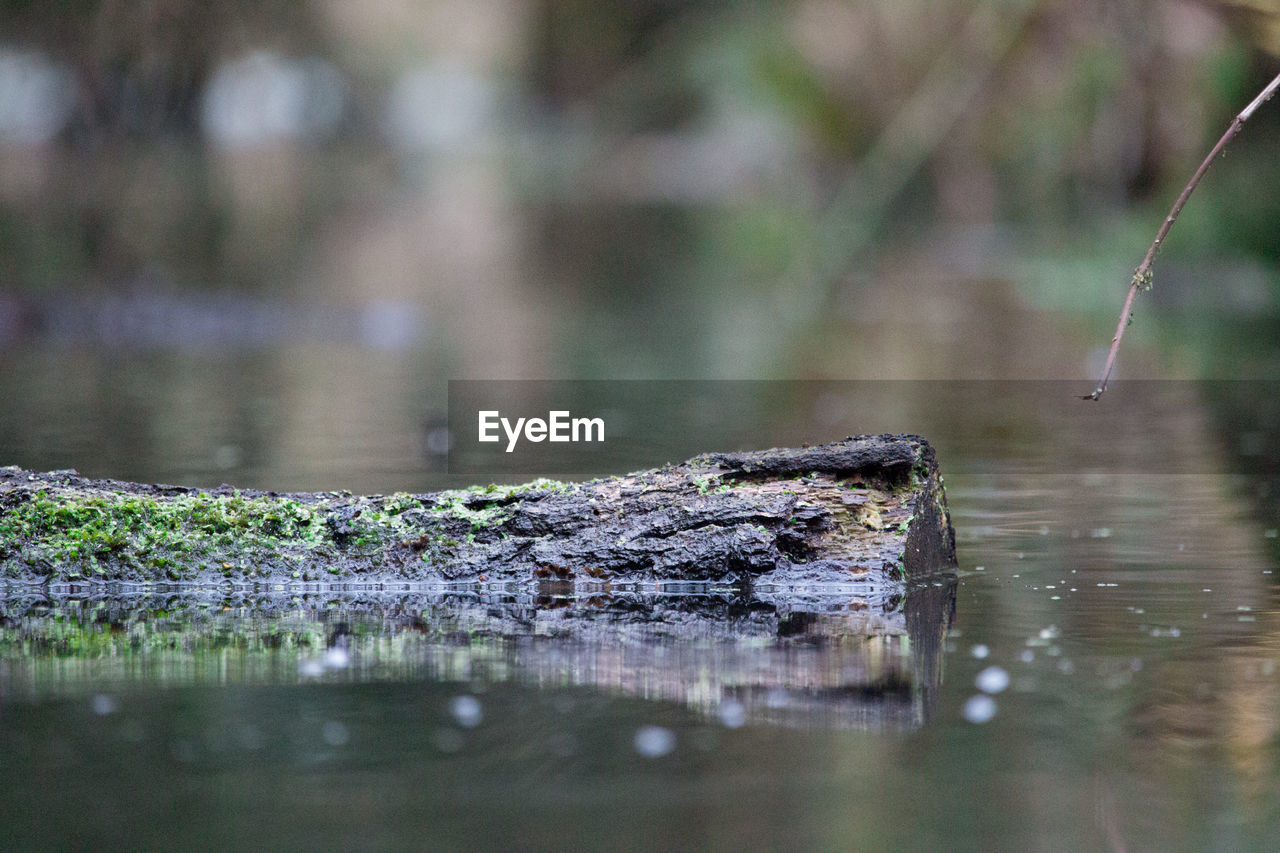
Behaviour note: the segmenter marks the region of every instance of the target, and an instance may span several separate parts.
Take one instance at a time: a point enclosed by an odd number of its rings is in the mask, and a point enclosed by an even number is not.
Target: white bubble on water
[[[984,693],[993,694],[1000,693],[1009,686],[1010,678],[1006,670],[998,666],[989,666],[978,673],[975,679],[975,686]]]
[[[634,747],[639,754],[648,758],[655,758],[667,755],[673,751],[676,745],[676,736],[671,730],[664,727],[652,725],[643,725],[637,730],[634,740]]]
[[[981,660],[986,659],[990,653],[989,647],[984,644],[976,644],[971,648],[970,652],[973,658]]]
[[[300,662],[298,667],[300,675],[304,677],[318,677],[324,674],[325,668],[322,661],[315,659],[307,659]]]
[[[726,728],[738,728],[743,726],[747,720],[746,707],[737,699],[727,698],[720,703],[717,714],[720,721]]]
[[[986,694],[977,694],[967,699],[963,706],[962,711],[963,718],[971,723],[980,724],[988,722],[995,716],[997,709],[997,704],[995,700]]]
[[[266,738],[258,727],[250,723],[244,725],[237,730],[236,737],[239,746],[247,750],[255,750],[263,748],[266,744]]]
[[[349,654],[346,648],[342,646],[335,646],[328,649],[324,655],[323,664],[325,668],[332,669],[341,669],[347,667],[349,663]]]
[[[347,726],[339,721],[331,720],[325,722],[322,728],[322,737],[325,742],[331,746],[344,746],[349,742],[350,734]]]
[[[118,706],[116,699],[112,696],[104,694],[98,694],[92,697],[91,706],[94,713],[100,716],[105,716],[113,713],[117,710]]]
[[[480,724],[483,719],[483,710],[478,699],[469,695],[463,695],[454,698],[450,704],[450,712],[458,724],[466,728],[472,728]]]

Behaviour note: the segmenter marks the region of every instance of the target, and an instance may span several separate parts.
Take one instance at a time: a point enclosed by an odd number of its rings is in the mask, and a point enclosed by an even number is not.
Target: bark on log
[[[346,493],[281,494],[221,487],[213,490],[84,479],[72,471],[35,473],[15,468],[0,468],[0,574],[18,582],[173,582],[202,585],[426,582],[500,584],[531,581],[620,586],[651,581],[708,581],[784,589],[834,583],[903,581],[955,566],[954,536],[932,447],[919,436],[857,436],[818,447],[702,455],[679,465],[580,484],[541,480],[521,486],[490,486],[425,494],[357,496]]]

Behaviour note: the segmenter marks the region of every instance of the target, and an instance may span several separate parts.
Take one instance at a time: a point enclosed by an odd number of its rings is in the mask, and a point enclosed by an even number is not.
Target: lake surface
[[[1129,4],[1104,16],[1030,4],[524,4],[326,3],[163,5],[10,3],[0,62],[0,310],[0,465],[180,485],[388,493],[547,477],[620,474],[708,452],[821,443],[858,433],[919,433],[935,444],[958,539],[958,569],[917,586],[815,590],[785,598],[692,584],[578,593],[571,588],[0,589],[0,849],[1280,850],[1280,402],[1275,223],[1275,127],[1262,109],[1203,183],[1161,253],[1155,288],[1138,302],[1111,391],[1087,404],[1134,266],[1190,169],[1265,78],[1257,57],[1198,4]],[[583,405],[622,406],[627,450],[504,468],[450,468],[449,380],[600,380]],[[513,389],[527,404],[547,389]]]
[[[910,589],[850,590],[777,600],[691,584],[578,596],[571,590],[312,589],[301,593],[160,590],[126,596],[27,590],[0,603],[0,805],[7,842],[16,848],[183,847],[285,849],[496,848],[1091,849],[1273,849],[1279,836],[1280,616],[1276,593],[1276,538],[1265,452],[1275,437],[1250,404],[1280,389],[1266,383],[1120,382],[1096,405],[1073,400],[1089,382],[862,382],[775,383],[752,387],[754,419],[693,437],[707,449],[801,443],[857,432],[918,431],[937,445],[959,547],[959,571]],[[378,379],[349,385],[351,404],[308,432],[262,386],[270,372],[248,371],[218,398],[219,378],[238,373],[225,359],[149,356],[115,361],[116,394],[24,398],[23,414],[4,413],[4,459],[42,468],[67,464],[36,426],[60,405],[81,417],[59,421],[57,447],[81,447],[100,473],[152,480],[374,491],[433,488],[449,480],[426,444],[435,423],[427,393],[377,409]],[[75,370],[82,353],[51,350],[36,375]],[[658,436],[654,454],[678,451],[688,436]],[[6,370],[4,382],[36,387],[30,371]],[[320,384],[342,379],[296,367]],[[128,448],[138,431],[161,438]]]

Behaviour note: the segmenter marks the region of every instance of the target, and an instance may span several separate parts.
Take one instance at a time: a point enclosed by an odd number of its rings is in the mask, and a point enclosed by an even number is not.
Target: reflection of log
[[[703,455],[680,465],[585,483],[539,481],[520,487],[491,486],[429,494],[360,497],[337,493],[279,494],[221,488],[213,491],[82,479],[71,472],[36,474],[14,468],[0,469],[0,563],[8,577],[30,581],[176,581],[202,583],[304,583],[335,580],[509,583],[542,579],[615,586],[662,579],[752,582],[763,587],[894,580],[927,574],[954,564],[954,540],[931,446],[915,436],[871,436],[808,448]]]
[[[955,582],[916,583],[904,592],[880,588],[856,594],[757,597],[716,591],[718,585],[687,583],[677,592],[632,592],[569,597],[552,593],[561,583],[539,583],[520,593],[459,591],[392,595],[330,591],[323,594],[233,593],[187,588],[170,592],[87,598],[35,590],[0,600],[0,695],[102,689],[103,683],[159,680],[167,686],[207,683],[270,684],[312,679],[507,682],[543,687],[586,686],[607,694],[673,701],[724,720],[794,726],[905,730],[920,727],[932,713],[941,681],[943,642],[954,612]]]

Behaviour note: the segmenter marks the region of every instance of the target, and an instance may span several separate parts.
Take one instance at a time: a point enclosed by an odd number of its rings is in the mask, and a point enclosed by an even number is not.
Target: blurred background
[[[369,847],[456,830],[456,846],[517,827],[551,849],[591,838],[737,846],[902,849],[1273,849],[1280,832],[1280,599],[1274,574],[1280,534],[1280,102],[1262,107],[1201,184],[1166,243],[1121,352],[1116,386],[1096,405],[1072,398],[1092,390],[1131,275],[1178,192],[1231,119],[1280,69],[1280,2],[1196,0],[629,0],[0,0],[0,464],[178,484],[385,492],[443,485],[448,380],[740,380],[698,417],[666,418],[665,402],[648,411],[655,465],[698,452],[828,441],[854,432],[918,431],[938,446],[962,564],[935,721],[915,736],[886,738],[757,729],[698,750],[704,722],[671,703],[560,695],[546,686],[483,699],[489,726],[457,756],[427,739],[459,685],[395,685],[383,691],[152,692],[189,671],[137,662],[138,686],[120,688],[119,715],[84,702],[4,707],[4,745],[22,783],[0,788],[32,846],[119,847],[130,826],[205,838]],[[5,612],[0,698],[70,685],[114,700],[92,643],[81,645],[60,610]],[[637,766],[630,736],[654,720],[679,735],[673,763]],[[257,759],[229,746],[220,718],[295,745]],[[966,712],[991,665],[1013,676],[984,726]],[[585,745],[574,759],[546,750],[565,720],[568,706]],[[116,618],[92,604],[86,634],[103,639]],[[50,625],[64,640],[32,646],[22,625]],[[326,719],[358,747],[337,759]],[[690,680],[690,701],[708,702],[704,680]],[[216,667],[237,659],[220,633]]]
[[[2,462],[125,477],[288,487],[415,487],[437,469],[448,378],[1078,379],[1090,389],[1129,278],[1171,201],[1232,116],[1279,70],[1280,26],[1265,2],[783,0],[779,2],[508,0],[4,2],[0,2],[0,437]],[[1280,107],[1262,108],[1194,196],[1158,261],[1155,291],[1140,302],[1119,377],[1271,376],[1280,281]],[[813,440],[860,430],[853,421]]]

